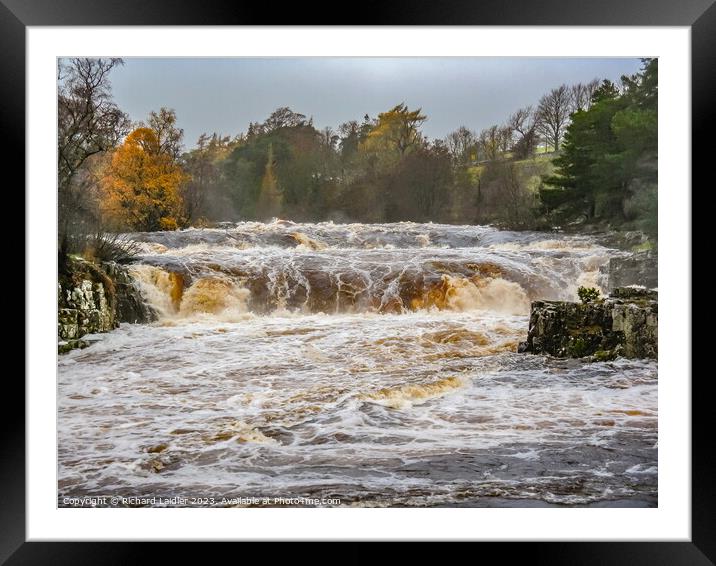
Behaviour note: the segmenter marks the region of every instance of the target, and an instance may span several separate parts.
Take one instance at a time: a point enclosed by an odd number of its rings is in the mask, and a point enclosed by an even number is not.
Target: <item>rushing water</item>
[[[123,325],[89,347],[59,358],[59,505],[67,505],[66,496],[185,497],[181,505],[244,505],[248,497],[323,499],[323,504],[378,506],[656,505],[657,498],[657,367],[655,361],[619,361],[593,364],[516,353],[517,343],[525,338],[531,299],[575,299],[578,285],[604,286],[608,257],[625,252],[604,248],[587,237],[499,231],[489,227],[401,223],[381,225],[296,224],[280,221],[269,224],[243,223],[222,228],[133,234],[144,253],[132,269],[145,297],[160,317],[150,325]]]

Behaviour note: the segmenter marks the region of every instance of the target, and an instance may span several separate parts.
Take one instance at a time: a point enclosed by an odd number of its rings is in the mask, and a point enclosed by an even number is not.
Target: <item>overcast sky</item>
[[[263,122],[274,109],[283,106],[312,117],[317,128],[335,127],[351,119],[360,120],[366,113],[373,117],[403,101],[411,108],[421,107],[428,118],[422,129],[430,138],[443,137],[461,125],[477,130],[504,121],[511,112],[523,106],[536,103],[542,94],[555,86],[599,78],[618,80],[621,75],[635,73],[641,65],[637,58],[499,58],[493,57],[445,58],[125,58],[125,65],[112,71],[111,79],[116,102],[135,121],[146,119],[149,112],[165,106],[176,110],[179,126],[185,130],[185,146],[192,147],[202,132],[232,135],[246,131],[249,121]]]

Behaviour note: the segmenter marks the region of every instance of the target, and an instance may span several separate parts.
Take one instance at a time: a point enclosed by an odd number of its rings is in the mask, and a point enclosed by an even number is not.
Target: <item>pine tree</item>
[[[632,222],[655,235],[656,227],[656,191],[657,111],[657,59],[644,60],[643,70],[634,76],[622,78],[622,89],[606,80],[595,90],[589,109],[575,112],[565,135],[562,154],[555,160],[556,174],[544,180],[546,184],[540,190],[540,199],[546,211],[557,221],[570,221],[580,216],[588,220],[598,220],[620,225],[626,222]]]

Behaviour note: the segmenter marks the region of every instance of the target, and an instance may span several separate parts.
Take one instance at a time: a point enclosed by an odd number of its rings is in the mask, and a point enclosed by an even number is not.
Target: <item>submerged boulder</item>
[[[612,360],[618,356],[633,358],[658,358],[658,295],[656,291],[639,288],[618,288],[613,291],[610,296],[602,300],[585,303],[554,301],[536,301],[532,303],[527,340],[519,345],[518,351],[562,357],[580,358],[589,356],[596,361]]]

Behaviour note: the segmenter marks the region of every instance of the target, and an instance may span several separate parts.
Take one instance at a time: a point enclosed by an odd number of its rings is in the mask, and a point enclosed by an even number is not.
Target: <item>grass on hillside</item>
[[[545,153],[543,152],[528,158],[512,162],[520,168],[530,168],[531,177],[539,177],[543,175],[552,175],[554,171],[552,164],[552,160],[558,155],[554,152]],[[486,169],[486,163],[482,163],[477,165],[469,166],[467,169],[474,183],[478,180]]]

